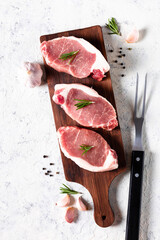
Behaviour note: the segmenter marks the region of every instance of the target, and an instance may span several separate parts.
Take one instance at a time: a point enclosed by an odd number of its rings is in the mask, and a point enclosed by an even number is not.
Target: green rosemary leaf
[[[81,150],[85,151],[82,153],[82,155],[86,153],[92,148],[95,146],[91,146],[83,144],[81,145],[80,146],[80,150]]]
[[[110,31],[113,32],[108,34],[115,34],[120,35],[120,32],[117,24],[114,18],[110,18],[112,19],[108,19],[108,24],[106,24],[106,26],[109,30],[110,28]]]
[[[70,194],[68,195],[77,194],[81,194],[81,192],[79,192],[69,188],[69,187],[64,184],[62,185],[65,187],[60,187],[61,194]]]
[[[67,63],[70,64],[73,59],[74,59],[77,54],[78,54],[79,50],[76,51],[73,51],[68,53],[62,54],[60,55],[59,59],[65,60],[69,59],[71,60]]]
[[[75,99],[74,100],[79,102],[74,105],[75,106],[78,108],[75,110],[78,110],[91,104],[94,103],[93,101],[81,99]]]

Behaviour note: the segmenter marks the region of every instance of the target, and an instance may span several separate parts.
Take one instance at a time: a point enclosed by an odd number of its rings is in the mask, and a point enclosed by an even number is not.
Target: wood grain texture
[[[101,129],[93,129],[104,137],[112,148],[117,152],[119,164],[119,168],[113,171],[98,173],[94,173],[83,169],[78,166],[72,161],[64,156],[65,155],[61,152],[62,159],[65,176],[66,180],[79,183],[86,187],[90,193],[93,199],[94,205],[94,217],[97,224],[102,227],[107,227],[111,225],[114,221],[114,215],[109,203],[109,188],[111,183],[116,176],[125,171],[126,167],[123,145],[121,135],[120,128],[118,125],[113,131],[108,131]],[[79,79],[75,78],[68,74],[64,73],[60,73],[45,64],[48,84],[52,107],[55,121],[56,129],[62,126],[81,126],[69,117],[60,106],[55,104],[52,99],[52,97],[54,94],[54,85],[61,83],[81,83],[91,87],[97,91],[101,95],[111,102],[116,110],[115,102],[110,75],[109,71],[103,81],[99,82],[89,77],[83,79]],[[51,40],[51,39],[63,36],[72,36],[79,37],[83,38],[88,41],[101,51],[101,52],[107,60],[106,54],[102,32],[101,26],[94,26],[88,28],[75,30],[42,36],[40,38],[40,42]]]

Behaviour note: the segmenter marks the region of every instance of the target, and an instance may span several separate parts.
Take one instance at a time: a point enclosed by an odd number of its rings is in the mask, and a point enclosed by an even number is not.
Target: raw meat
[[[41,43],[41,50],[43,57],[44,57],[47,64],[56,70],[60,72],[65,72],[77,78],[84,78],[88,76],[92,73],[92,77],[100,82],[104,76],[105,78],[105,74],[110,68],[106,60],[101,53],[101,52],[88,42],[81,38],[77,38],[72,36],[70,37],[62,37],[54,39],[49,41],[45,41]],[[65,60],[59,59],[62,54],[73,52],[74,51],[79,51],[70,63],[70,59]]]
[[[94,90],[88,87],[81,84],[59,84],[55,85],[55,92],[53,98],[54,102],[61,105],[61,106],[68,115],[79,123],[84,126],[96,128],[104,128],[107,130],[111,130],[117,126],[118,124],[116,117],[116,113],[113,107],[106,99],[101,96]],[[77,107],[74,105],[78,102],[74,99],[82,99],[86,100],[93,101],[93,103],[89,105],[77,110]]]
[[[80,167],[93,172],[100,172],[112,170],[118,168],[118,164],[117,155],[115,151],[111,149],[107,142],[97,133],[91,130],[76,127],[70,126],[66,127],[60,127],[58,130],[58,137],[61,149],[65,156],[73,161]],[[80,147],[82,145],[92,146],[93,147],[84,154]]]

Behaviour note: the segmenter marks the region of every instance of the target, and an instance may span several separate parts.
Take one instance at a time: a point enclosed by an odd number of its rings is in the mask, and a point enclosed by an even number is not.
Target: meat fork
[[[136,92],[135,101],[134,114],[135,134],[136,134],[134,146],[132,152],[131,170],[130,179],[129,197],[128,204],[127,222],[126,227],[126,236],[125,240],[138,240],[139,238],[140,213],[141,211],[141,203],[143,171],[144,154],[142,142],[142,128],[144,120],[145,108],[146,93],[147,81],[147,73],[145,76],[145,84],[144,91],[143,104],[142,113],[141,117],[137,118],[137,109],[138,87],[138,81],[139,77],[137,72]]]

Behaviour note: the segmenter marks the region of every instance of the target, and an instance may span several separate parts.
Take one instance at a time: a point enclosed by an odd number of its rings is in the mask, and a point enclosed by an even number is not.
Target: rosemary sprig
[[[74,59],[77,54],[78,54],[79,50],[75,51],[73,51],[68,53],[62,54],[60,54],[62,55],[58,58],[64,60],[70,59],[71,60],[67,63],[70,64],[73,59]]]
[[[74,105],[75,106],[78,108],[75,110],[78,110],[91,104],[94,103],[93,101],[81,99],[75,99],[74,100],[79,102]]]
[[[82,193],[69,188],[69,187],[64,184],[62,185],[65,187],[60,187],[61,194],[70,194],[68,195],[75,194],[82,194]]]
[[[108,34],[115,34],[120,35],[120,32],[117,24],[114,18],[110,18],[112,19],[108,19],[108,24],[106,24],[106,26],[109,30],[110,28],[111,33]]]
[[[92,148],[95,146],[91,146],[83,144],[81,145],[80,146],[80,150],[81,150],[85,151],[82,153],[82,155],[86,153]]]

